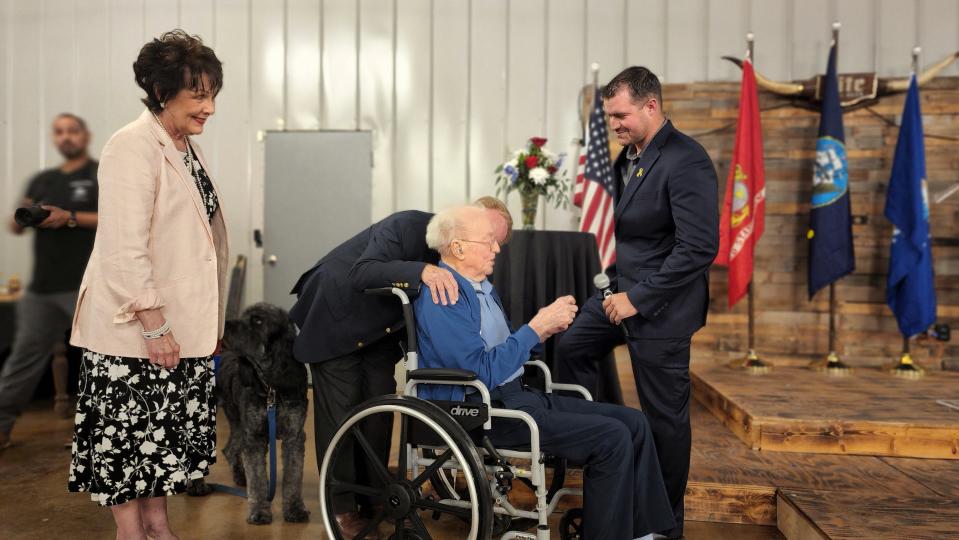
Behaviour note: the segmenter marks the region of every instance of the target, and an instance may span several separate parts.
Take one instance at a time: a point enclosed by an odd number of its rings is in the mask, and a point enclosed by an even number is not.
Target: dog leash
[[[276,486],[276,390],[268,385],[263,378],[258,366],[253,362],[251,362],[258,379],[267,390],[267,411],[269,446],[269,468],[267,501],[272,502],[275,496]],[[214,483],[206,484],[214,491],[222,492],[241,497],[247,498],[247,491],[237,487]],[[219,372],[220,362],[220,356],[214,357],[215,374]]]

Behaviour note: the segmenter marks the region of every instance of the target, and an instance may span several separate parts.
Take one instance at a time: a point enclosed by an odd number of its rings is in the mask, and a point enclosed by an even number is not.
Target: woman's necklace
[[[193,154],[188,136],[182,135],[186,145],[186,165],[188,168],[191,176],[194,179],[198,189],[202,191],[198,168],[194,162]],[[175,147],[175,140],[160,120],[157,114],[153,112],[153,116]]]

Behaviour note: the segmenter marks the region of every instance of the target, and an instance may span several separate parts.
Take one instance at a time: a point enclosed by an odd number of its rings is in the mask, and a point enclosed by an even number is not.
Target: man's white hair
[[[477,219],[486,219],[485,210],[474,205],[449,207],[437,213],[428,223],[426,231],[426,240],[428,247],[437,251],[444,257],[450,255],[450,243],[457,237],[463,234],[468,222]]]

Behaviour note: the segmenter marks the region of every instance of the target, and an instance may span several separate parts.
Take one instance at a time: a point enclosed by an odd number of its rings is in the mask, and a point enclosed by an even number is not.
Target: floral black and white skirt
[[[109,356],[84,349],[68,486],[70,491],[91,493],[91,499],[103,506],[118,505],[134,499],[178,494],[185,491],[189,480],[206,476],[215,460],[216,433],[215,424],[216,415],[212,357],[182,359],[176,368],[169,370],[152,364],[146,359]]]

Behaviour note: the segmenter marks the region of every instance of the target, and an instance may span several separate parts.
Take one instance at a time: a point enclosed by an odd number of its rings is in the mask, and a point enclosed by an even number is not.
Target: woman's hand
[[[180,348],[171,332],[157,339],[145,339],[149,356],[149,360],[152,364],[169,369],[175,368],[180,362]]]
[[[171,330],[162,337],[155,339],[145,339],[150,363],[168,369],[174,369],[180,362],[180,348]],[[159,309],[138,311],[136,315],[145,331],[154,330],[163,326],[165,320]]]

